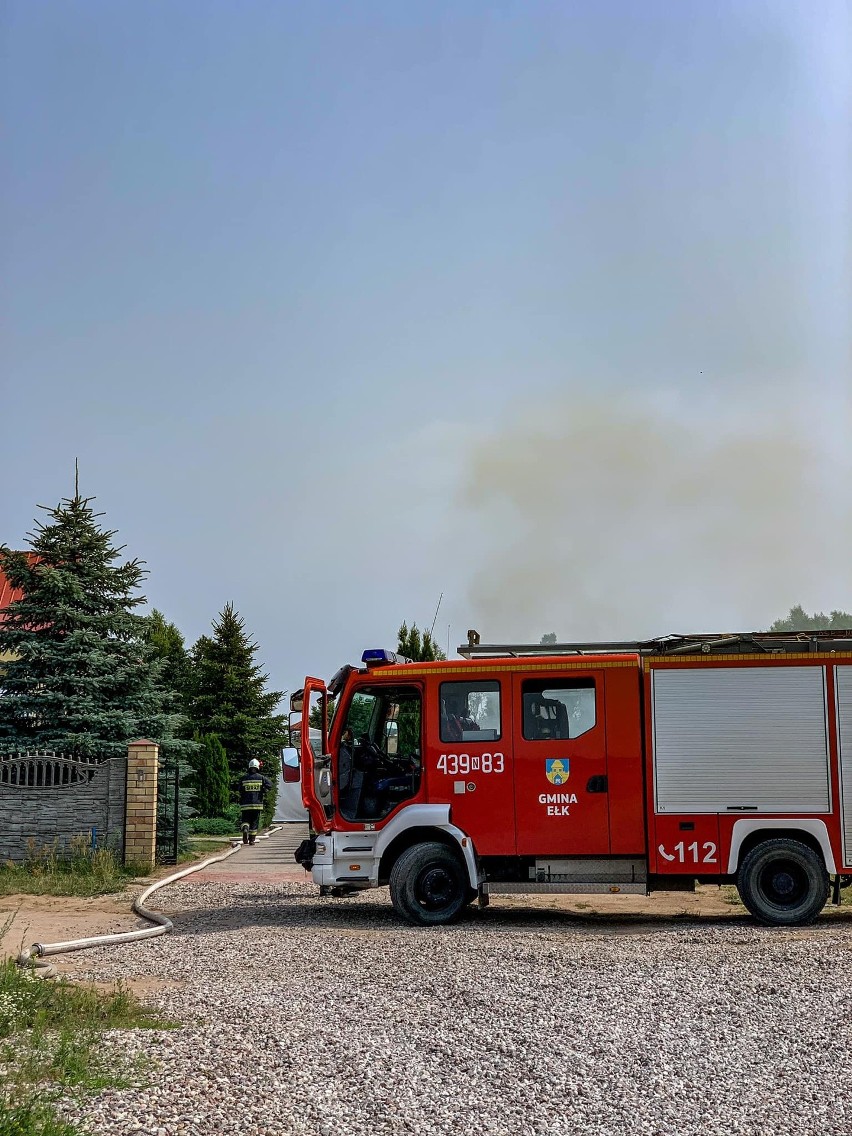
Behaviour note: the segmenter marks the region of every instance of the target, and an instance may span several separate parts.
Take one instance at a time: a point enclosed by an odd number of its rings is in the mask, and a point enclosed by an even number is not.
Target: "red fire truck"
[[[852,632],[672,636],[641,643],[482,646],[474,631],[454,661],[412,663],[384,650],[364,652],[361,668],[344,666],[328,685],[311,677],[291,701],[291,713],[301,716],[302,794],[313,832],[297,856],[326,895],[388,885],[396,912],[415,924],[449,922],[470,902],[501,893],[649,893],[655,890],[693,890],[695,882],[735,883],[749,912],[766,924],[810,922],[852,877]],[[326,723],[331,698],[337,701],[332,723],[322,728],[322,747],[309,745],[309,716]]]

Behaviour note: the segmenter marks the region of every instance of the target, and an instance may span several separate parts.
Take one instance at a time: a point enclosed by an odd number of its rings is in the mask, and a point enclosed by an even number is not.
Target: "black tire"
[[[797,840],[788,838],[773,838],[756,845],[742,860],[737,877],[737,887],[744,905],[760,923],[785,926],[810,923],[820,914],[829,897],[829,879],[822,856],[807,845]]]
[[[470,889],[467,871],[460,858],[444,845],[436,842],[416,844],[403,852],[393,866],[390,876],[390,892],[394,909],[406,920],[417,925],[436,925],[452,921],[467,904]]]

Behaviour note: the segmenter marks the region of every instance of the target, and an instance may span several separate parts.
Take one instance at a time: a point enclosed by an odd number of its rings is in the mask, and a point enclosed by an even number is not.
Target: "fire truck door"
[[[302,793],[302,801],[309,814],[311,827],[316,832],[328,831],[328,818],[331,812],[331,775],[328,756],[327,715],[327,693],[325,685],[320,679],[307,677],[302,691],[297,693],[291,701],[294,712],[301,712],[300,737],[300,753]],[[321,726],[321,741],[312,741],[310,734],[311,709],[318,707]],[[314,753],[316,747],[321,753]]]
[[[478,854],[490,856],[515,854],[515,828],[511,748],[511,703],[509,682],[490,677],[466,681],[443,681],[430,688],[428,712],[435,728],[428,731],[427,758],[430,800],[450,803],[450,820],[472,839]]]
[[[537,673],[534,678],[513,675],[515,801],[517,821],[517,851],[519,855],[578,856],[606,855],[610,851],[608,794],[603,675],[590,672],[554,668],[552,675]]]

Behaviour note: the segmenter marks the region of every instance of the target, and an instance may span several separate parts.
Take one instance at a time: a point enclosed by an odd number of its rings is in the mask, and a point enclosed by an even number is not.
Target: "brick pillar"
[[[159,745],[143,738],[128,745],[126,811],[124,853],[125,862],[141,862],[154,867],[156,853],[158,761],[159,755]]]

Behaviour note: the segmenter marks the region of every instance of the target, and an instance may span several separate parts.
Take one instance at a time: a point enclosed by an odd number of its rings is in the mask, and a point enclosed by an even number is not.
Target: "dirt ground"
[[[133,898],[124,893],[116,895],[100,896],[91,898],[15,895],[0,898],[0,951],[3,957],[17,955],[20,950],[37,942],[47,943],[134,929],[138,926],[147,926],[129,909]]]
[[[89,898],[21,895],[0,897],[0,958],[16,957],[23,947],[31,946],[35,942],[50,943],[145,928],[151,925],[137,917],[131,909],[133,893],[126,892],[118,895]],[[127,951],[128,973],[123,983],[139,996],[155,995],[162,990],[180,985],[145,975],[144,955]],[[84,968],[87,951],[54,957],[49,960],[60,975],[73,978],[79,968]],[[97,986],[113,987],[112,983],[93,983]]]

